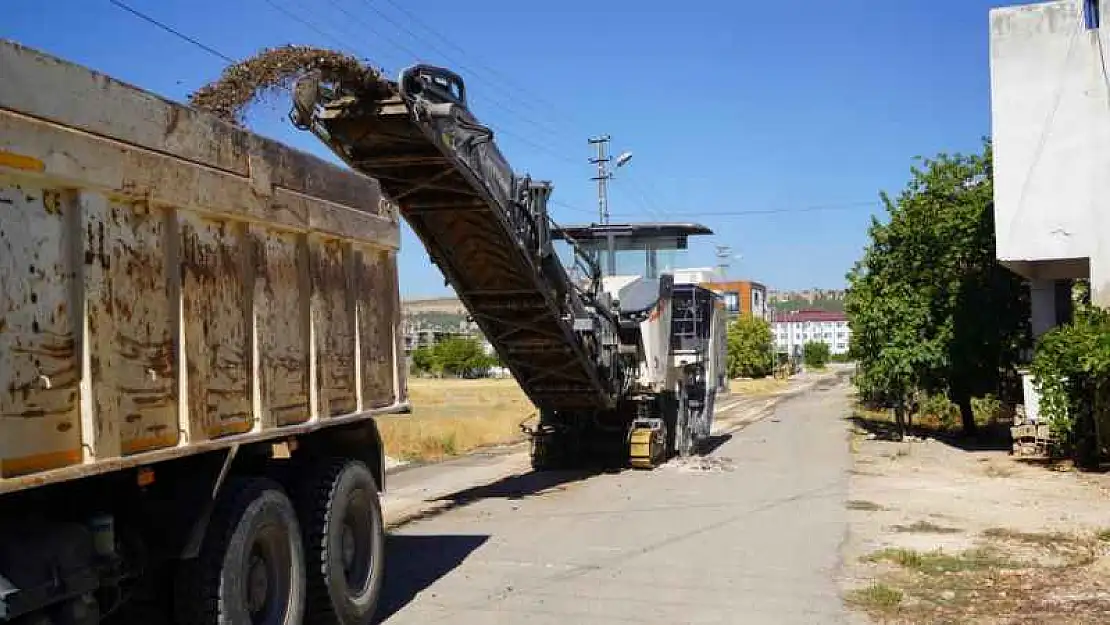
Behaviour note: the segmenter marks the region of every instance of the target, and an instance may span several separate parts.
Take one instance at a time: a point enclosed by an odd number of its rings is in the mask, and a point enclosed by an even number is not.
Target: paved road
[[[446,498],[447,511],[403,526],[390,537],[382,616],[390,625],[524,623],[528,625],[614,623],[663,624],[823,624],[845,622],[834,578],[846,529],[845,497],[850,460],[843,417],[848,405],[844,385],[811,391],[780,404],[770,416],[733,434],[716,437],[716,448],[700,463],[674,463],[651,472],[630,471],[604,475],[554,473],[517,475]]]

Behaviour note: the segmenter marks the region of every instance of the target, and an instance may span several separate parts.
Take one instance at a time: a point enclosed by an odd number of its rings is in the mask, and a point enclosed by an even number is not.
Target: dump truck
[[[379,497],[385,486],[384,455],[375,417],[408,409],[400,317],[397,265],[399,215],[376,181],[82,67],[15,44],[0,41],[0,623],[92,625],[118,609],[171,606],[178,624],[261,623],[363,624],[371,621],[382,583],[384,537]]]

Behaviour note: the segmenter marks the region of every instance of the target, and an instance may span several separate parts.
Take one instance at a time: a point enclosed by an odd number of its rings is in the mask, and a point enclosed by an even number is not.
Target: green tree
[[[816,368],[822,368],[827,364],[831,356],[830,349],[827,343],[816,341],[810,341],[805,344],[803,348],[803,361],[807,367]]]
[[[771,372],[773,360],[772,350],[773,340],[770,325],[767,321],[748,315],[743,315],[729,326],[727,340],[728,346],[727,363],[729,377],[764,377]]]
[[[457,376],[479,374],[483,373],[495,363],[494,359],[485,353],[479,340],[468,337],[450,337],[436,344],[433,350],[433,359],[435,369],[443,374]]]
[[[844,304],[853,331],[851,349],[859,367],[855,381],[864,400],[894,407],[900,422],[905,408],[917,391],[947,394],[960,409],[963,431],[969,435],[977,430],[970,398],[1000,391],[1002,375],[1012,375],[1022,349],[1028,344],[1028,294],[1019,278],[1001,266],[995,258],[991,143],[985,140],[981,155],[941,154],[911,168],[911,179],[897,199],[881,194],[890,220],[884,224],[873,218],[869,233],[871,239],[862,258],[848,275],[849,287]]]
[[[420,346],[412,351],[411,355],[413,372],[420,374],[429,373],[435,371],[435,359],[433,349],[428,346]]]

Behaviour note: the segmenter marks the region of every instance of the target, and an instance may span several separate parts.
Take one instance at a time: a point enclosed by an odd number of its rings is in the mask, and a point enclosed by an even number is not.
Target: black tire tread
[[[223,487],[209,521],[203,545],[197,558],[183,563],[177,579],[178,593],[175,608],[177,622],[183,625],[210,625],[221,622],[223,610],[220,601],[220,593],[222,561],[237,524],[231,521],[241,516],[247,507],[266,491],[271,490],[284,491],[276,481],[260,477],[237,477],[230,479]],[[211,531],[222,528],[222,532]]]
[[[339,457],[316,462],[298,479],[295,491],[295,502],[302,527],[304,548],[306,557],[306,599],[305,622],[315,625],[344,625],[332,602],[327,580],[328,544],[327,538],[332,520],[332,502],[339,484],[339,478],[349,464],[357,464],[373,476],[364,462],[347,458]]]

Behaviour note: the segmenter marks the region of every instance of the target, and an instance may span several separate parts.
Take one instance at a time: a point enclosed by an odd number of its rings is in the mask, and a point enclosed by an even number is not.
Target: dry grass
[[[929,521],[920,520],[910,524],[898,524],[891,526],[892,530],[901,533],[943,534],[958,534],[964,530],[957,528],[938,525]]]
[[[852,591],[848,596],[848,602],[868,611],[883,612],[897,609],[904,597],[904,593],[900,590],[893,588],[881,583],[875,583],[869,586]]]
[[[735,379],[730,381],[730,392],[735,393],[752,396],[771,396],[786,390],[790,384],[790,380],[777,379],[768,377],[757,379]]]
[[[1110,602],[1101,573],[1090,568],[1103,555],[1098,543],[1099,536],[1069,536],[1058,533],[1031,533],[999,528],[984,531],[979,548],[951,554],[940,550],[924,552],[900,548],[883,549],[864,557],[866,561],[889,568],[878,570],[870,586],[849,592],[846,598],[849,603],[886,622],[903,623],[935,622],[940,623],[998,622],[1015,623],[1082,623],[1105,622]]]
[[[378,419],[388,456],[409,461],[433,461],[468,452],[481,447],[517,442],[524,438],[519,425],[535,415],[535,410],[514,380],[441,380],[413,379],[409,382],[409,396],[414,409],[411,414],[390,416]]]

